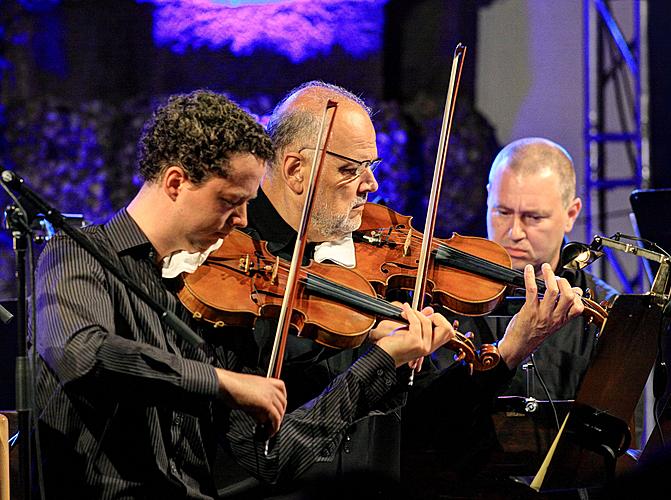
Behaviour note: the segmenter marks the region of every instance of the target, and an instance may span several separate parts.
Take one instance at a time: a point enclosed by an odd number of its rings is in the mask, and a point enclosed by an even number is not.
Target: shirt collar
[[[121,208],[104,226],[106,233],[112,246],[117,253],[128,251],[134,248],[146,246],[153,248],[147,237],[130,215],[125,208]]]
[[[295,230],[282,218],[263,191],[259,189],[256,197],[249,202],[248,209],[248,227],[251,232],[255,232],[262,236],[263,239],[272,243],[273,247],[280,249],[294,243],[297,234]]]

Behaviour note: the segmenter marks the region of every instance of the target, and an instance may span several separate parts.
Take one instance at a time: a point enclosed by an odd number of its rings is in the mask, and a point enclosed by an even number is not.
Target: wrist
[[[511,370],[515,369],[524,358],[517,353],[520,351],[510,344],[514,342],[512,342],[504,336],[498,343],[498,351],[502,361],[506,364],[507,367]]]

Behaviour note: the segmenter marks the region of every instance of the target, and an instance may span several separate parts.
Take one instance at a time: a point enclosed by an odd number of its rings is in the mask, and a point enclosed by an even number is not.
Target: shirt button
[[[349,444],[345,444],[343,448],[344,453],[349,454],[351,453],[351,446],[350,448]]]
[[[177,476],[178,474],[177,468],[173,461],[172,463],[171,461],[170,466],[170,471],[171,471],[173,475]]]

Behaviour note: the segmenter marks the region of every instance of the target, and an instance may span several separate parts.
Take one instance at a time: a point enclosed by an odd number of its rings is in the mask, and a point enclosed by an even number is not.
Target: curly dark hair
[[[171,96],[165,104],[157,108],[145,125],[138,146],[138,170],[145,181],[152,182],[158,180],[165,169],[171,165],[179,165],[185,170],[191,182],[198,184],[204,182],[213,175],[227,178],[230,154],[239,153],[250,153],[263,160],[271,159],[274,153],[272,143],[262,126],[251,116],[222,94],[206,90],[198,90],[190,93]]]

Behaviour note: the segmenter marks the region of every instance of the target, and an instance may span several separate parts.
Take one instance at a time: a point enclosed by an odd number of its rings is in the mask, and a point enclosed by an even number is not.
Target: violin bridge
[[[412,229],[409,229],[404,244],[403,250],[403,254],[406,258],[408,256],[410,252],[409,251],[411,243],[412,235]]]

